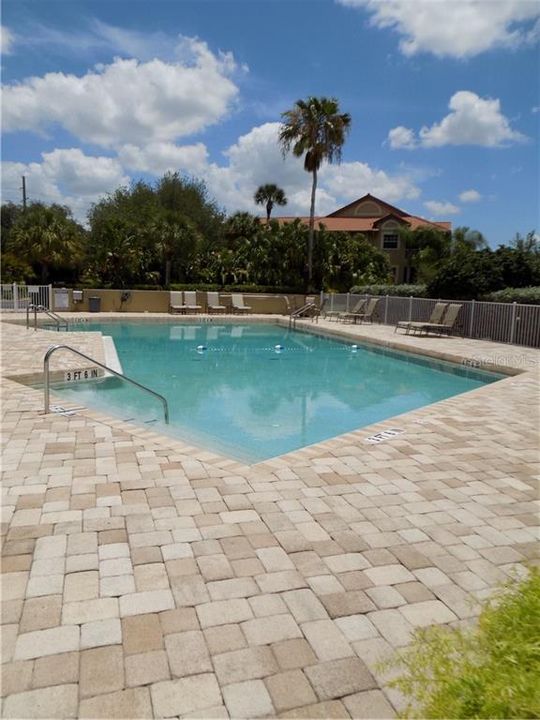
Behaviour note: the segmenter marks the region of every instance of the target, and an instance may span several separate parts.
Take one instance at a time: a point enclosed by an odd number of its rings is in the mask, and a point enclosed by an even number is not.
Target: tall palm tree
[[[287,199],[283,190],[275,184],[266,184],[258,187],[258,188],[254,196],[255,203],[259,205],[266,205],[267,221],[269,221],[274,204],[281,206],[287,205]]]
[[[279,141],[284,155],[291,150],[296,157],[304,156],[304,169],[312,174],[312,184],[308,246],[308,286],[311,291],[313,269],[313,250],[315,211],[315,202],[318,170],[324,160],[330,163],[340,162],[343,145],[351,124],[351,116],[347,113],[340,113],[338,100],[334,98],[318,97],[309,96],[307,100],[298,100],[292,109],[282,113],[283,122],[279,134]]]

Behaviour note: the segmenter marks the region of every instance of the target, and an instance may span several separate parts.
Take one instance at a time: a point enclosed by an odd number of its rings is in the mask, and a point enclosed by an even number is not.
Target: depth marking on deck
[[[392,428],[378,433],[369,437],[365,438],[365,442],[372,444],[377,444],[379,443],[397,436],[403,433],[403,430],[399,429]]]

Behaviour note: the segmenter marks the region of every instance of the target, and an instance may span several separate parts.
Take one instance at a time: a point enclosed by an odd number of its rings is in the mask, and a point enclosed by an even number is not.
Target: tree
[[[321,286],[339,292],[346,292],[350,290],[351,286],[384,282],[388,280],[390,273],[390,265],[387,254],[378,249],[361,234],[334,232],[326,232],[324,226],[320,224],[320,245],[324,246],[320,264],[322,273]]]
[[[400,236],[404,241],[411,266],[415,268],[419,282],[429,282],[436,275],[441,264],[450,257],[452,248],[452,240],[450,234],[434,227],[421,226],[413,230],[406,228],[400,229]]]
[[[19,257],[23,257],[32,263],[38,264],[41,269],[41,279],[44,284],[47,280],[51,266],[69,267],[79,264],[82,258],[82,252],[84,233],[83,228],[72,218],[70,209],[56,204],[48,205],[35,202],[30,204],[24,212],[20,213],[11,228],[7,244],[7,250]]]
[[[312,174],[312,183],[308,245],[308,289],[312,290],[314,229],[315,219],[315,202],[318,171],[323,161],[331,163],[341,161],[342,148],[351,124],[351,116],[347,113],[340,113],[338,99],[332,98],[310,96],[306,101],[298,100],[293,108],[282,114],[283,121],[279,134],[279,141],[284,155],[291,151],[295,157],[304,157],[304,169]]]
[[[486,249],[488,246],[483,234],[477,230],[473,230],[466,226],[461,226],[455,228],[452,234],[452,251],[454,252],[461,247],[465,247],[476,251]]]
[[[259,186],[254,196],[255,203],[259,205],[266,205],[267,221],[269,221],[274,204],[281,206],[287,205],[287,199],[283,190],[274,184],[266,184]]]
[[[540,253],[540,242],[539,237],[534,230],[527,233],[524,238],[518,231],[511,243],[511,246],[516,249],[528,253],[533,253],[537,254]]]
[[[433,278],[428,285],[428,296],[449,299],[455,298],[464,300],[478,298],[487,293],[504,287],[503,277],[500,265],[494,261],[494,254],[489,250],[474,252],[467,248],[461,248],[442,264]]]

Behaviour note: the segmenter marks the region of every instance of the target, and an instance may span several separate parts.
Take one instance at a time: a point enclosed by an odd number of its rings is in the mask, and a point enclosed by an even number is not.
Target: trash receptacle
[[[89,297],[89,312],[100,312],[101,308],[101,297],[97,297],[93,296],[95,297]]]

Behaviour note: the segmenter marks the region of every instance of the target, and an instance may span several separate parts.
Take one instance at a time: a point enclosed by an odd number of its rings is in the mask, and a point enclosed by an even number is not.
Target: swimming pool
[[[76,325],[76,330],[98,331],[113,337],[124,373],[168,398],[171,419],[169,427],[162,424],[161,405],[156,399],[113,377],[79,384],[54,384],[54,393],[67,400],[139,423],[198,445],[245,461],[256,462],[291,451],[441,400],[497,380],[500,376],[411,354],[360,344],[355,349],[352,344],[271,324],[206,324],[200,325],[113,322]]]

